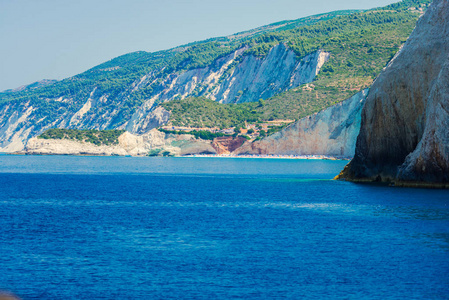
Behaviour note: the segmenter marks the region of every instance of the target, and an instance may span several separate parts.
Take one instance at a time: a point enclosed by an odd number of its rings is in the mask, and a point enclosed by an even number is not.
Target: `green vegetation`
[[[275,133],[280,131],[288,125],[284,125],[282,126],[273,126],[269,127],[269,129],[267,131],[267,135],[271,135]]]
[[[217,132],[218,133],[209,132],[211,131],[199,130],[200,131],[195,130],[189,131],[190,132],[179,130],[167,130],[160,128],[158,130],[165,133],[170,134],[174,134],[178,135],[183,134],[190,134],[194,136],[195,138],[199,139],[208,140],[212,140],[217,137],[218,137],[228,136],[224,134]]]
[[[65,139],[84,142],[88,142],[97,145],[114,145],[118,144],[118,137],[126,131],[122,130],[87,130],[65,129],[61,129],[53,128],[55,129],[50,129],[41,134],[38,138],[45,139]]]
[[[265,56],[272,47],[281,43],[292,49],[299,59],[312,52],[321,49],[332,54],[312,85],[302,86],[255,103],[231,105],[222,105],[203,98],[190,98],[195,100],[172,101],[161,105],[172,112],[171,122],[175,125],[230,127],[248,122],[254,122],[273,119],[298,119],[341,101],[368,87],[407,38],[413,29],[420,12],[411,8],[424,8],[432,0],[405,0],[382,8],[363,11],[344,11],[318,15],[291,21],[284,21],[253,30],[225,37],[211,39],[186,45],[169,50],[152,53],[141,51],[120,56],[73,77],[48,85],[16,92],[0,93],[0,108],[8,103],[15,103],[17,110],[27,102],[34,108],[33,116],[40,127],[51,124],[65,114],[72,114],[79,110],[90,96],[100,95],[105,98],[97,103],[82,117],[96,124],[108,124],[108,129],[114,129],[128,121],[136,110],[147,100],[163,89],[163,81],[174,73],[178,74],[187,70],[208,66],[216,68],[216,60],[246,46],[246,51],[231,64],[220,80],[224,80],[246,55]],[[135,91],[134,87],[145,74],[152,78]],[[193,92],[191,96],[202,96],[206,91],[199,88]]]
[[[304,26],[289,30],[270,32],[248,40],[246,44],[250,47],[244,54],[261,57],[267,54],[272,47],[280,43],[285,43],[300,57],[315,50],[320,49],[330,53],[330,60],[326,62],[313,83],[301,86],[276,95],[269,99],[260,99],[258,105],[251,103],[224,105],[194,98],[174,101],[162,104],[164,108],[172,112],[170,119],[174,126],[214,127],[212,126],[225,127],[236,126],[245,122],[251,122],[279,119],[298,119],[314,113],[348,98],[369,86],[409,36],[415,25],[419,13],[408,8],[413,7],[425,7],[430,0],[418,1],[408,0],[379,9],[375,9],[332,18],[312,25]]]
[[[197,98],[193,97],[182,100],[175,100],[164,103],[160,105],[172,113],[170,119],[171,119],[174,126],[210,127],[227,128],[237,126],[242,127],[245,121],[252,122],[256,122],[261,118],[261,113],[256,110],[258,103],[230,104],[221,104],[215,101],[202,97]]]
[[[151,149],[148,154],[148,156],[155,157],[153,156],[158,156],[171,157],[175,155],[170,152],[171,151],[163,151],[163,149],[158,148],[156,149]]]
[[[257,123],[266,120],[263,116],[264,110],[269,108],[269,106],[261,105],[260,102],[236,104],[222,104],[212,100],[202,97],[196,98],[192,97],[184,100],[175,100],[161,104],[166,109],[172,113],[170,117],[173,126],[187,126],[199,128],[204,127],[210,127],[227,128],[234,127],[234,133],[239,134],[245,123]],[[270,135],[283,129],[286,125],[282,126],[270,126],[266,134]],[[161,129],[158,130],[168,133],[179,134],[187,133],[182,131],[172,131]],[[211,134],[209,131],[193,131],[189,133],[198,136],[200,132]],[[202,136],[199,138],[206,139],[212,139],[220,135],[218,132],[215,136],[210,138]],[[251,129],[248,132],[249,135],[255,131]],[[266,103],[269,104],[268,100]]]
[[[339,102],[370,86],[372,82],[410,34],[414,27],[418,14],[401,8],[399,11],[373,10],[331,20],[314,25],[313,28],[303,27],[287,32],[283,32],[276,36],[277,41],[288,41],[289,47],[299,54],[308,52],[318,48],[331,53],[330,59],[323,67],[313,84],[300,87],[277,95],[267,100],[262,113],[264,119],[278,119],[289,118],[296,119],[307,116],[324,108]]]
[[[148,156],[159,156],[162,150],[163,149],[156,148],[158,149],[151,149],[148,154]]]

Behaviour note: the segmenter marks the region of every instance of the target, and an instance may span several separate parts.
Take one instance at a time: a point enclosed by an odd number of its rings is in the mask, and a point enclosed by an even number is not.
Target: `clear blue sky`
[[[295,19],[314,14],[345,9],[362,9],[383,6],[400,0],[188,0],[25,0],[0,0],[0,91],[31,83],[43,79],[61,79],[75,75],[103,62],[126,53],[142,50],[150,52],[167,49],[187,43],[206,39],[212,37],[223,36],[280,21]]]

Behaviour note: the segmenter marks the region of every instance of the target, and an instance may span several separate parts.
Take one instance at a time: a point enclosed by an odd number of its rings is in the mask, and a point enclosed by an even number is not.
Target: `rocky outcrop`
[[[205,94],[206,97],[216,100],[222,103],[233,103],[252,102],[257,101],[261,98],[266,99],[276,94],[298,86],[302,84],[312,82],[322,66],[329,58],[330,54],[322,51],[317,51],[310,54],[299,60],[296,57],[295,53],[284,45],[281,44],[272,48],[266,57],[262,59],[254,56],[245,56],[241,62],[230,73],[221,83],[210,92]]]
[[[374,181],[393,182],[397,185],[449,186],[449,45],[449,0],[434,0],[423,17],[419,20],[415,29],[403,48],[376,80],[371,88],[362,115],[362,125],[357,141],[355,157],[337,178],[355,181]]]
[[[128,131],[138,133],[146,132],[154,128],[156,128],[165,124],[169,122],[170,112],[159,106],[152,110],[153,103],[148,103],[144,105],[135,112],[131,118],[131,119],[125,126],[121,126],[121,128],[124,128]]]
[[[35,110],[35,108],[28,102],[26,103],[6,103],[0,111],[0,152],[13,152],[23,150],[28,139],[33,136],[35,127],[27,124],[30,117]]]
[[[121,155],[123,156],[128,155],[127,151],[121,147],[117,145],[113,146],[97,146],[91,143],[74,141],[70,140],[42,139],[37,138],[33,138],[28,141],[25,153],[28,154],[36,154],[43,155],[47,154],[56,155],[102,155],[106,156],[117,155]]]
[[[119,144],[112,146],[96,146],[92,144],[65,140],[49,140],[34,138],[29,141],[26,150],[27,154],[61,154],[84,155],[126,155],[139,156],[151,154],[156,155],[162,154],[169,155],[220,154],[245,155],[319,155],[335,157],[353,157],[355,148],[355,142],[361,125],[361,113],[368,90],[364,90],[346,100],[320,112],[300,120],[281,131],[259,141],[249,142],[244,137],[233,137],[229,136],[216,138],[212,141],[207,141],[196,139],[191,135],[187,134],[181,135],[167,134],[154,129],[144,134],[138,135],[126,132],[119,137]]]
[[[213,140],[212,147],[216,150],[217,154],[228,154],[234,151],[244,144],[246,140],[246,138],[242,137],[235,137],[227,136],[225,137],[218,137]]]
[[[216,150],[212,147],[210,142],[196,139],[190,134],[180,135],[166,134],[154,129],[143,135],[135,135],[128,132],[123,133],[118,139],[118,145],[102,145],[98,146],[91,143],[61,139],[47,139],[33,138],[29,140],[24,153],[31,154],[76,155],[125,156],[146,156],[150,154],[156,155],[164,153],[167,155],[175,155],[216,154]]]
[[[247,142],[241,147],[236,150],[233,154],[240,155],[321,155],[339,157],[351,157],[354,155],[356,139],[360,129],[361,119],[361,113],[365,98],[368,90],[365,90],[344,101],[315,114],[304,118],[289,126],[281,131],[259,141],[252,142]]]

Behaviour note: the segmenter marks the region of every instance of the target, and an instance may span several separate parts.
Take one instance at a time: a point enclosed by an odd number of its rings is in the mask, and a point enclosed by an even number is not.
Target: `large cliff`
[[[355,157],[337,178],[355,181],[374,181],[393,182],[397,185],[426,186],[449,186],[449,0],[435,0],[418,22],[416,28],[400,52],[380,75],[371,87],[362,115],[362,125],[357,141]]]
[[[252,142],[248,142],[234,152],[234,154],[241,155],[245,154],[252,155],[264,154],[265,155],[322,155],[338,157],[351,157],[354,155],[356,139],[360,129],[361,119],[361,113],[366,95],[368,90],[364,90],[350,98],[313,115],[304,118],[289,126],[281,131],[259,141]]]

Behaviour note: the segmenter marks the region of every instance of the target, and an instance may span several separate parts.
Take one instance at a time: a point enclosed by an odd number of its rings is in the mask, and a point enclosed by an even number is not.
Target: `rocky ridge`
[[[28,85],[24,85],[14,89],[8,89],[2,92],[3,93],[14,93],[27,90],[31,91],[39,88],[53,84],[57,82],[57,80],[47,79],[42,79],[44,80],[37,81]]]

